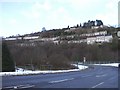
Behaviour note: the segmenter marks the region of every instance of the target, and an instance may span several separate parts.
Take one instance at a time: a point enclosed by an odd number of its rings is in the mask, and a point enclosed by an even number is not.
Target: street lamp
[[[86,60],[86,57],[83,57],[83,61],[85,64]]]
[[[85,68],[86,57],[83,57],[83,58],[84,70]]]

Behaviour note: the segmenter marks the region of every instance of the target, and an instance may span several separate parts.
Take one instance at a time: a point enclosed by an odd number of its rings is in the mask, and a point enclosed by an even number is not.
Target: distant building
[[[9,37],[11,38],[5,38],[5,40],[10,40],[8,41],[16,40],[16,38],[15,38]]]
[[[112,35],[103,36],[102,34],[102,36],[98,36],[90,37],[87,38],[87,44],[100,43],[107,42],[111,42],[112,38],[113,39]]]
[[[40,37],[38,36],[26,36],[22,39],[29,40],[34,39],[38,39]]]
[[[47,30],[46,29],[44,26],[42,29],[43,32]]]

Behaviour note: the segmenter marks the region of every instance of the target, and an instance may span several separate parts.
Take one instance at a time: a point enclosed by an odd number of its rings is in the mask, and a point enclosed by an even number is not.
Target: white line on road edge
[[[5,88],[11,88],[24,86],[30,85],[28,84],[24,85],[18,85],[14,86],[4,87]]]
[[[10,89],[8,88],[16,89],[20,88],[18,89],[23,88],[27,88],[34,87],[36,85],[31,85],[28,84],[24,85],[20,85],[16,86],[4,87],[4,89]]]
[[[96,88],[96,87],[101,85],[105,82],[102,82],[98,84],[92,87],[92,88]]]
[[[8,88],[13,88],[15,86],[12,86],[8,87],[2,87],[7,89]]]
[[[47,82],[50,83],[57,83],[67,81],[73,80],[75,78],[69,78],[71,79],[66,79],[54,81]]]

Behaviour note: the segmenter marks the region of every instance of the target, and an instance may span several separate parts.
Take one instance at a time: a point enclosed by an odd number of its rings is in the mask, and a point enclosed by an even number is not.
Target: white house
[[[39,38],[39,36],[25,36],[27,37],[22,38],[26,40],[35,39]]]
[[[112,35],[107,35],[109,36],[105,36],[105,42],[111,42],[112,38],[113,39]]]
[[[16,40],[16,38],[5,38],[5,40],[10,40],[13,41],[11,40]]]
[[[80,43],[87,42],[87,40],[85,39],[81,39],[83,40],[73,40],[67,42],[69,43]]]
[[[92,44],[96,42],[100,42],[101,43],[105,42],[109,42],[113,39],[112,35],[106,35],[108,36],[103,35],[105,36],[101,35],[103,36],[90,37],[87,38],[87,44]]]
[[[102,35],[106,35],[107,33],[107,31],[100,31],[99,34]]]
[[[70,30],[75,30],[77,28],[73,27],[70,27]]]
[[[40,40],[45,41],[53,41],[59,38],[60,37],[54,37],[52,38],[43,38]]]
[[[52,42],[55,44],[59,44],[59,41],[57,40]]]
[[[91,44],[95,43],[96,39],[96,37],[88,37],[87,40],[87,44]]]

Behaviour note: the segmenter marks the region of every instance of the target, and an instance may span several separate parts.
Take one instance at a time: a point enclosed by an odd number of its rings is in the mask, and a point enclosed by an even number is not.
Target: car
[[[120,64],[118,66],[120,69]]]

